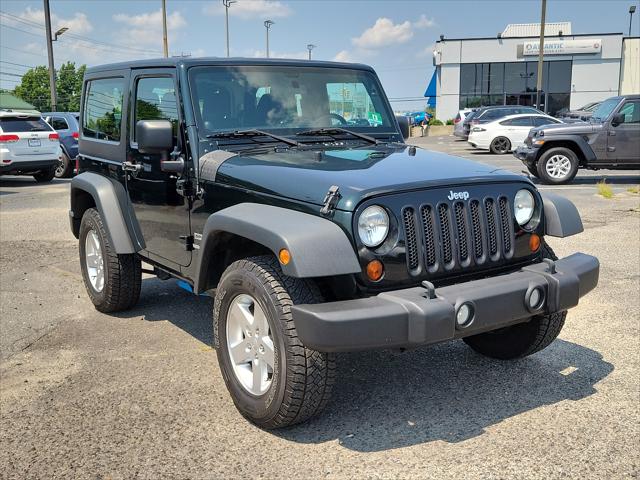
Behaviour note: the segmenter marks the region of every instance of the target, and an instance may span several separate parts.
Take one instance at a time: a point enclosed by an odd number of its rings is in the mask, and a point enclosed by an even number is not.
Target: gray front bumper
[[[576,306],[580,298],[596,287],[599,274],[599,263],[596,257],[577,253],[554,262],[547,261],[529,266],[512,273],[458,284],[437,289],[434,297],[426,288],[418,287],[383,293],[367,298],[307,305],[292,306],[293,317],[299,338],[309,348],[327,352],[350,351],[385,348],[414,347],[472,335],[527,321],[532,316],[557,312]],[[456,326],[456,310],[464,303],[472,305],[474,313],[473,320],[464,329]],[[536,287],[544,293],[544,302],[537,310],[527,306],[528,297]]]

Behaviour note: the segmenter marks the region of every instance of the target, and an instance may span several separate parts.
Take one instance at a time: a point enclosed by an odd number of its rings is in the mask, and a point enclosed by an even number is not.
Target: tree
[[[16,96],[34,105],[39,111],[48,111],[51,107],[48,67],[43,66],[39,66],[27,71],[22,77],[20,85],[17,85],[14,92]]]
[[[68,62],[60,66],[56,74],[56,88],[58,99],[57,109],[60,111],[79,111],[81,91],[86,65],[82,65],[76,69],[75,62]],[[51,108],[49,78],[48,68],[45,66],[38,66],[27,71],[23,76],[20,84],[15,87],[14,94],[18,97],[32,104],[41,111],[49,111]]]
[[[58,110],[63,111],[78,111],[80,106],[80,100],[83,78],[86,67],[86,65],[82,65],[76,71],[75,62],[67,62],[60,67],[57,73],[58,78],[56,88],[58,95]]]

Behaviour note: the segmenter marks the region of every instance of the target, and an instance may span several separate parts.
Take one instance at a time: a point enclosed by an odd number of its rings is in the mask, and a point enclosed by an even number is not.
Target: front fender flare
[[[288,249],[292,257],[288,265],[281,265],[284,273],[289,276],[301,278],[323,277],[356,273],[362,271],[358,259],[351,243],[344,232],[332,221],[313,215],[275,206],[251,203],[244,203],[232,206],[210,215],[204,226],[195,273],[194,290],[199,293],[205,283],[217,235],[223,232],[234,234],[246,238],[264,246],[273,252],[277,258],[281,249]]]
[[[576,207],[571,201],[564,197],[555,194],[545,193],[540,195],[543,199],[545,223],[545,231],[546,235],[563,238],[580,233],[584,230],[580,215]]]

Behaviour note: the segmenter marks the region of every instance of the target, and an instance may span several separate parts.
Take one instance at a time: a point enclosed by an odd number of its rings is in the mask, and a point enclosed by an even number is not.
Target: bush
[[[444,125],[442,121],[434,118],[433,118],[429,121],[429,125],[436,126],[440,126]]]
[[[454,121],[453,119],[449,119],[446,121],[446,125],[454,125]]]

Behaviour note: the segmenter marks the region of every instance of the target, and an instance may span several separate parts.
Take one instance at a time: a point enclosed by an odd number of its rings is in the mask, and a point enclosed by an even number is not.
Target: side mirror
[[[400,129],[400,131],[404,139],[408,139],[410,137],[410,133],[409,118],[403,115],[397,115],[396,118],[397,121]]]
[[[173,146],[173,134],[171,122],[167,120],[141,120],[136,123],[136,137],[138,145],[138,149],[140,153],[149,154],[155,154],[166,153],[172,150]]]
[[[615,127],[625,122],[625,115],[622,113],[616,113],[618,114],[614,114],[611,120],[611,124],[614,128]]]

